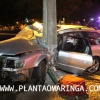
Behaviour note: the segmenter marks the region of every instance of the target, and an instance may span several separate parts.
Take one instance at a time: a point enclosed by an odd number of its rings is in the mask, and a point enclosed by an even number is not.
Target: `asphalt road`
[[[19,91],[15,92],[14,91],[12,92],[7,92],[3,93],[5,92],[0,92],[0,100],[100,100],[100,88],[99,91],[87,91],[87,94],[80,96],[73,97],[66,95],[67,96],[63,95],[62,95],[57,91],[58,92],[48,91],[50,92],[44,91],[39,92],[41,91],[28,91],[28,92],[21,90],[23,91],[17,92]],[[91,75],[87,74],[83,75],[85,76],[81,76],[79,77],[83,77],[85,80],[87,87],[88,87],[92,85],[96,86],[100,86],[100,71],[98,71],[94,74],[89,74]],[[49,76],[47,76],[46,85],[48,84],[52,85],[53,83]]]
[[[17,34],[15,33],[0,33],[0,41],[1,41],[12,38],[13,37]]]

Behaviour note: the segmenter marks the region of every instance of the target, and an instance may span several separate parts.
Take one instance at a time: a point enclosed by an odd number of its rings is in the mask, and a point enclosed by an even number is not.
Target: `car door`
[[[91,50],[90,45],[88,40],[84,38],[82,38],[72,37],[76,40],[78,41],[74,44],[73,49],[74,50],[71,50],[67,51],[63,49],[59,50],[58,55],[58,59],[57,64],[58,62],[58,68],[62,70],[67,71],[72,73],[81,75],[84,71],[85,70],[89,67],[92,66],[93,62]]]

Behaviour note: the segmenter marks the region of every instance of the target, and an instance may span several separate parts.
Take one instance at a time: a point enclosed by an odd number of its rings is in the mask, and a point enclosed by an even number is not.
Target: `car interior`
[[[84,53],[91,54],[90,50],[91,52],[89,45],[88,40],[86,40],[86,39],[74,36],[71,35],[73,34],[69,35],[61,36],[58,38],[58,49],[57,47],[58,51],[62,50],[63,51],[68,51],[73,52]],[[67,39],[70,38],[70,40]],[[72,40],[73,38],[73,42]]]

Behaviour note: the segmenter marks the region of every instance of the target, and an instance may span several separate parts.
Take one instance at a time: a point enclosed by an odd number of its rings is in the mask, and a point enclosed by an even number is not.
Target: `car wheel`
[[[44,62],[42,61],[41,61],[38,66],[39,67],[35,67],[33,70],[31,80],[32,84],[37,85],[44,85],[46,77],[46,66]]]
[[[95,57],[93,59],[93,65],[89,68],[88,69],[89,74],[90,73],[94,73],[95,72],[99,69],[100,63],[99,58]]]

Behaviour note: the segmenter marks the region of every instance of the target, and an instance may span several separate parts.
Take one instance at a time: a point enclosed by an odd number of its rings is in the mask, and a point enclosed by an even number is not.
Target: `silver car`
[[[57,57],[56,62],[59,66],[58,67],[59,69],[70,72],[76,74],[81,74],[85,71],[87,71],[91,73],[92,73],[96,72],[99,68],[100,64],[100,34],[95,30],[90,28],[80,29],[76,28],[78,29],[73,28],[71,29],[64,29],[62,27],[60,31],[58,31],[58,53]],[[69,37],[74,39],[74,42],[71,41],[71,39],[68,43],[68,39]]]
[[[71,29],[65,29],[59,28],[57,32],[58,33],[57,38],[58,36],[58,44],[57,48],[53,48],[55,49],[54,57],[52,54],[51,56],[51,53],[42,42],[41,39],[43,35],[42,31],[43,27],[37,23],[34,24],[38,26],[31,25],[26,27],[14,37],[14,38],[3,41],[0,42],[0,74],[1,82],[3,79],[3,82],[8,80],[14,82],[18,81],[23,82],[30,82],[33,84],[44,84],[46,75],[46,70],[48,67],[49,66],[56,65],[56,68],[64,71],[69,72],[76,74],[82,75],[84,71],[87,71],[92,73],[98,70],[98,69],[100,65],[100,42],[99,37],[98,37],[92,40],[96,42],[96,44],[94,45],[90,45],[90,41],[88,37],[83,36],[83,32],[98,33],[97,31],[91,29],[87,30]],[[54,60],[53,62],[52,64],[52,59]],[[35,37],[38,36],[38,38]]]

